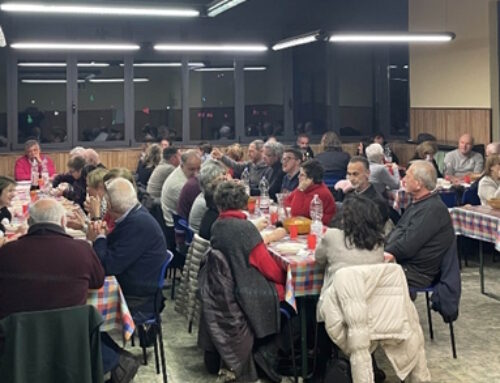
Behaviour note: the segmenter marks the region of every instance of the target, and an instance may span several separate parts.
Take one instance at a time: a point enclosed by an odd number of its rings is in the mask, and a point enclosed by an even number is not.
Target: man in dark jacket
[[[283,171],[281,162],[283,153],[283,145],[278,142],[267,142],[264,146],[263,157],[264,161],[268,167],[265,173],[265,175],[269,183],[269,195],[272,199],[276,201],[276,194],[281,191],[282,183],[285,172]]]
[[[426,287],[435,282],[440,273],[442,258],[455,239],[454,231],[448,210],[437,193],[430,193],[436,186],[437,175],[432,163],[420,160],[413,162],[405,175],[406,190],[413,197],[413,203],[408,207],[389,237],[385,248],[386,252],[386,260],[395,260],[403,267],[410,287]]]

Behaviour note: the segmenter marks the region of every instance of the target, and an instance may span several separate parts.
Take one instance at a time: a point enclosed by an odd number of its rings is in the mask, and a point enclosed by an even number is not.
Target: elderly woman
[[[433,165],[436,171],[438,178],[443,177],[433,156],[438,152],[437,144],[432,141],[425,141],[417,146],[415,154],[412,160],[420,160],[418,159],[430,161]]]
[[[369,162],[370,172],[369,180],[379,194],[384,195],[386,190],[392,190],[399,189],[400,185],[400,178],[397,164],[393,163],[391,166],[392,174],[384,164],[384,149],[379,143],[372,143],[366,149],[366,156]]]
[[[314,159],[305,162],[301,164],[299,175],[299,185],[285,200],[285,205],[291,207],[291,212],[292,216],[302,216],[310,218],[310,204],[315,195],[318,195],[323,205],[323,212],[322,221],[324,225],[328,225],[335,214],[336,210],[335,201],[331,193],[323,181],[323,169],[318,160]]]
[[[62,195],[69,200],[73,201],[82,207],[85,200],[86,190],[86,170],[84,170],[86,163],[85,159],[80,156],[76,156],[69,159],[67,164],[69,172],[57,175],[53,181],[53,187],[58,187],[60,184],[60,195]]]
[[[209,209],[209,202],[213,208],[214,206],[213,201],[207,201],[207,198],[211,200],[216,186],[226,178],[227,168],[219,161],[208,159],[202,164],[199,176],[198,177],[202,192],[195,199],[189,214],[189,218],[188,221],[189,225],[195,233],[199,233],[202,220],[205,214]],[[215,214],[209,214],[214,217],[209,224],[210,227],[219,214],[215,208]],[[208,225],[206,227],[210,232]],[[206,225],[209,222],[205,222]]]
[[[481,201],[481,204],[485,206],[487,205],[487,201],[492,198],[500,198],[500,156],[496,155],[492,155],[487,158],[485,166],[484,175],[479,182],[478,189],[478,195]]]
[[[234,291],[235,297],[246,317],[255,338],[261,339],[275,335],[279,333],[279,302],[284,300],[285,294],[286,273],[269,253],[259,232],[253,224],[247,220],[242,210],[247,206],[248,196],[243,185],[230,181],[225,181],[218,185],[214,197],[216,206],[221,213],[212,228],[211,244],[213,249],[220,251],[226,259],[230,267],[234,281]],[[277,345],[273,338],[260,346],[254,353],[255,362],[263,369],[272,381],[279,381],[280,377],[275,371],[277,351]],[[255,372],[252,359],[249,355],[246,372],[250,375],[247,380],[256,380]],[[276,230],[283,236],[285,231],[281,228]],[[220,355],[224,359],[226,355]]]
[[[323,152],[315,156],[315,159],[319,161],[325,172],[330,172],[345,176],[350,156],[348,153],[342,151],[341,141],[334,132],[326,132],[321,139],[321,145]]]
[[[152,173],[155,168],[160,162],[162,158],[162,147],[158,144],[153,144],[148,146],[145,152],[144,160],[138,162],[138,166],[136,172],[136,176],[137,182],[145,186],[146,186]]]

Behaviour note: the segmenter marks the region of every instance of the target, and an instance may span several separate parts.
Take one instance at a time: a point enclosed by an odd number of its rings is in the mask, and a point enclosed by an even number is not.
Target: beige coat
[[[403,381],[409,376],[411,382],[431,382],[430,373],[427,367],[424,345],[424,339],[417,311],[409,296],[407,282],[402,268],[396,264],[379,264],[373,265],[345,267],[337,271],[330,287],[323,293],[323,303],[320,310],[325,320],[325,328],[330,337],[350,358],[353,383],[374,383],[374,378],[370,353],[379,345],[383,348],[398,377]]]

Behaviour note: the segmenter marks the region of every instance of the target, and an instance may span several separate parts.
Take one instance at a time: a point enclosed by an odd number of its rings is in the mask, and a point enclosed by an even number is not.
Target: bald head
[[[106,183],[106,189],[108,197],[111,210],[115,213],[119,215],[123,214],[138,203],[136,191],[132,183],[124,178],[116,178]]]
[[[89,149],[85,149],[85,152],[84,157],[89,165],[97,166],[100,162],[100,158],[98,153],[93,149],[91,148],[87,148]]]
[[[474,143],[472,136],[470,134],[466,133],[467,134],[464,134],[459,138],[458,147],[459,152],[464,155],[468,155],[471,151]]]
[[[500,142],[492,142],[487,145],[485,153],[487,157],[492,155],[496,155],[500,154]]]
[[[58,225],[64,227],[65,223],[65,211],[62,205],[56,200],[51,198],[39,200],[33,204],[30,208],[29,213],[29,225],[40,223],[50,223]]]
[[[201,158],[197,150],[189,150],[182,154],[181,159],[181,168],[185,175],[188,179],[195,176],[199,173],[201,165]]]

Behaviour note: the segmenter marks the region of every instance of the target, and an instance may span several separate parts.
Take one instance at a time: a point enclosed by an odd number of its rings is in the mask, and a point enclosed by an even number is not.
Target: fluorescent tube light
[[[132,7],[83,5],[59,4],[29,3],[20,3],[8,2],[0,5],[1,10],[7,12],[30,13],[55,14],[95,15],[100,16],[139,16],[162,17],[199,17],[199,11],[193,9],[175,8]]]
[[[133,67],[148,67],[152,68],[161,67],[182,67],[182,63],[180,62],[143,62],[141,63],[135,63],[134,62]],[[187,64],[190,67],[204,67],[205,64],[201,62],[191,62]],[[120,65],[122,68],[124,65],[122,62]]]
[[[264,45],[238,44],[156,44],[153,49],[160,51],[182,51],[215,52],[262,52],[267,51],[268,48]]]
[[[447,33],[373,33],[351,34],[344,33],[332,34],[329,38],[329,42],[352,43],[432,43],[449,42],[456,37],[453,33],[445,32]]]
[[[234,67],[205,67],[203,68],[198,68],[194,69],[194,71],[199,72],[217,72],[230,71],[234,71]],[[249,66],[242,69],[245,71],[265,71],[267,68],[264,66]]]
[[[92,78],[88,80],[88,81],[92,83],[123,83],[125,79],[121,78]],[[134,78],[133,80],[134,84],[135,82],[140,83],[145,82],[149,82],[149,78]]]
[[[273,45],[272,49],[276,51],[292,47],[306,44],[314,42],[320,40],[325,40],[326,38],[325,33],[318,30],[313,32],[308,33],[292,37],[282,40]]]
[[[68,65],[64,62],[19,62],[17,65],[20,67],[34,67],[38,68],[43,67],[53,68],[58,67],[65,67]],[[77,63],[77,67],[109,67],[109,63],[87,62],[83,62],[81,63]]]
[[[134,44],[122,44],[100,43],[67,43],[45,42],[22,42],[20,43],[15,43],[10,45],[12,49],[27,50],[84,50],[113,51],[126,51],[139,50],[141,46]]]
[[[65,84],[68,82],[64,79],[22,79],[21,81],[22,83],[31,84]],[[77,82],[79,83],[83,83],[86,81],[82,79],[78,79]]]
[[[247,0],[217,0],[208,5],[207,11],[207,15],[210,17],[214,17],[221,13],[222,13],[246,1]]]

